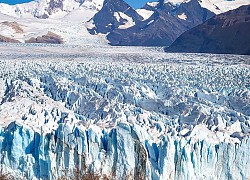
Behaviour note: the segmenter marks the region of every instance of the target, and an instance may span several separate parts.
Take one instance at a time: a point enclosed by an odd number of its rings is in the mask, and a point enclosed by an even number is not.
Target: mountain
[[[210,19],[204,23],[184,33],[169,47],[165,48],[165,51],[170,52],[183,52],[212,53],[235,54],[250,54],[250,5],[246,5],[239,8],[216,16]]]
[[[103,21],[100,17],[106,17],[111,15],[115,16],[116,13],[125,13],[122,11],[120,12],[119,9],[112,8],[112,4],[119,3],[126,11],[127,7],[122,4],[123,0],[110,0],[104,2],[104,8],[97,13],[91,20],[94,28],[90,29],[89,28],[89,32],[102,33],[107,33],[107,31],[103,31],[104,28],[111,27],[108,32],[107,38],[110,42],[111,45],[128,45],[151,46],[161,46],[171,44],[180,34],[189,29],[203,22],[215,14],[201,7],[197,0],[192,0],[188,2],[182,3],[180,5],[176,6],[170,3],[158,3],[155,7],[151,7],[147,4],[144,9],[144,13],[142,9],[137,11],[138,14],[152,13],[153,14],[146,19],[144,14],[144,18],[128,14],[126,14],[125,23],[124,20],[119,22],[125,25],[116,26],[116,21],[109,21],[102,25]],[[106,6],[111,11],[103,11]],[[126,22],[134,25],[132,26],[126,26]]]
[[[59,18],[64,16],[70,13],[71,12],[81,9],[81,8],[86,10],[84,11],[93,10],[91,11],[96,12],[101,9],[103,4],[103,0],[35,0],[37,1],[32,1],[28,3],[13,5],[11,5],[0,3],[0,12],[7,15],[15,17],[19,17],[23,18],[28,17],[35,17],[43,19],[52,18]],[[82,13],[82,17],[83,16],[87,13],[85,12],[86,13]]]
[[[91,44],[93,46],[108,45],[104,36],[93,36],[86,30],[85,23],[90,19],[102,8],[103,2],[102,0],[81,0],[83,1],[75,0],[40,0],[38,1],[33,1],[29,3],[19,4],[11,6],[6,4],[0,3],[0,35],[2,36],[1,41],[6,42],[17,42],[26,43],[30,42],[35,43],[44,43],[69,44],[86,46]]]
[[[88,30],[92,34],[102,33],[107,34],[107,38],[111,45],[123,45],[127,46],[131,45],[136,46],[169,46],[180,35],[184,32],[204,22],[216,14],[238,7],[241,4],[246,4],[250,2],[242,0],[240,1],[224,1],[226,0],[215,1],[201,0],[203,1],[193,0],[184,1],[182,0],[160,0],[157,2],[149,2],[142,8],[135,11],[142,17],[135,16],[135,12],[132,13],[125,10],[129,9],[132,11],[128,5],[121,0],[106,0],[104,3],[104,8],[97,13],[89,22]],[[115,18],[117,13],[119,14],[124,13],[123,18]],[[104,21],[104,17],[114,17]],[[123,8],[115,8],[114,4]]]
[[[107,45],[123,45],[127,46],[131,45],[136,46],[169,46],[180,35],[184,32],[204,22],[216,14],[235,8],[243,4],[249,3],[248,0],[227,1],[225,0],[160,0],[156,2],[148,2],[140,9],[135,10],[123,0],[36,0],[28,3],[13,5],[9,5],[0,3],[0,35],[3,42],[19,42],[23,43],[27,42],[42,43],[59,43],[81,45],[94,45],[98,44]],[[15,27],[23,30],[21,31],[16,31]]]
[[[94,21],[94,27],[88,31],[93,34],[96,33],[107,33],[112,31],[115,29],[126,29],[133,26],[138,23],[143,19],[135,10],[124,1],[122,0],[105,0],[104,3],[103,8],[94,16],[92,21]]]

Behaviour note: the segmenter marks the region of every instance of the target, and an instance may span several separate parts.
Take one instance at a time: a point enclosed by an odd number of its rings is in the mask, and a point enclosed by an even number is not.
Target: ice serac
[[[249,135],[250,131],[250,92],[249,85],[250,71],[248,66],[249,60],[248,56],[199,54],[168,54],[154,48],[128,47],[105,47],[93,49],[73,46],[57,45],[37,45],[33,51],[34,45],[10,44],[1,45],[0,64],[0,162],[1,172],[8,172],[14,175],[19,179],[56,179],[65,175],[69,176],[77,172],[99,176],[110,179],[175,179],[179,180],[188,179],[249,179],[250,145]]]
[[[250,141],[248,137],[243,139],[240,144],[232,144],[224,143],[212,144],[206,141],[191,142],[182,138],[178,139],[166,136],[162,138],[159,144],[151,143],[139,136],[145,134],[144,130],[124,124],[119,124],[116,128],[109,131],[102,130],[98,127],[91,127],[87,129],[81,126],[60,125],[57,130],[51,133],[36,133],[31,129],[20,125],[16,123],[11,123],[7,128],[1,129],[1,140],[0,144],[1,150],[1,163],[3,169],[11,169],[15,172],[17,172],[29,179],[35,178],[50,179],[63,175],[63,170],[67,170],[73,174],[75,168],[86,169],[110,178],[125,179],[129,178],[142,179],[174,179],[198,179],[203,178],[207,179],[211,178],[216,179],[248,179],[250,175],[248,170],[250,158],[249,154],[250,146]]]

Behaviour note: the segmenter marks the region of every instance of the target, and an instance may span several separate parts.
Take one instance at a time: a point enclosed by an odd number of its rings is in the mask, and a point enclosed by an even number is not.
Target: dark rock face
[[[5,21],[0,24],[2,24],[6,26],[10,27],[17,33],[24,33],[24,31],[21,26],[22,25],[16,22],[13,22]]]
[[[248,6],[243,6],[235,10],[230,11],[216,16],[210,19],[204,23],[184,33],[169,47],[164,49],[167,52],[188,52],[207,53],[240,54],[250,54],[250,5],[246,5]]]
[[[33,37],[28,40],[25,41],[25,43],[40,43],[55,44],[61,44],[63,43],[63,39],[58,35],[51,32],[48,32],[47,34],[40,37],[41,36],[34,38]]]
[[[42,19],[48,19],[50,14],[51,16],[54,13],[60,11],[58,10],[63,10],[63,0],[50,0],[48,3],[48,7],[46,9],[46,13],[45,13],[42,15],[35,15],[35,17]]]
[[[47,5],[46,10],[46,12],[42,15],[38,15],[40,16],[35,15],[35,17],[42,19],[48,19],[50,14],[51,16],[52,14],[57,12],[60,11],[64,11],[64,5],[65,1],[64,3],[65,0],[50,0]],[[74,0],[74,1],[79,3],[79,6],[81,6],[85,0]]]
[[[0,35],[0,43],[6,42],[7,43],[20,43],[20,41],[13,39]]]
[[[170,3],[164,3],[160,0],[158,6],[154,7],[147,5],[144,6],[144,9],[154,11],[153,15],[148,19],[144,21],[142,19],[127,3],[125,7],[123,0],[107,0],[102,10],[94,16],[93,21],[95,25],[95,29],[88,29],[92,34],[96,33],[109,33],[107,37],[111,45],[136,46],[166,46],[171,44],[179,35],[197,25],[202,23],[206,20],[215,15],[208,10],[201,7],[197,0],[192,0],[186,3],[183,3],[177,6],[175,6]],[[122,21],[118,23],[113,19],[106,20],[111,17],[114,12],[126,12],[127,8],[131,11],[128,16],[132,17],[135,22],[135,25],[129,28],[125,29],[119,29],[118,26],[125,23]],[[186,20],[179,17],[182,13],[187,17]],[[119,6],[114,5],[118,1]],[[108,24],[113,24],[109,26]]]
[[[39,16],[35,15],[36,18],[44,19],[48,19],[49,17],[50,16],[44,13],[42,16]]]
[[[116,29],[121,25],[123,25],[125,24],[127,20],[120,17],[120,21],[117,21],[117,19],[114,15],[115,12],[121,12],[125,14],[130,17],[137,23],[142,20],[142,17],[130,6],[125,2],[122,0],[105,0],[103,8],[93,17],[93,20],[95,24],[95,28],[91,29],[89,29],[89,31],[91,34],[100,33],[106,33],[111,32]]]
[[[58,10],[63,10],[63,4],[62,0],[51,0],[49,4],[48,12],[50,16],[53,12],[54,12]]]

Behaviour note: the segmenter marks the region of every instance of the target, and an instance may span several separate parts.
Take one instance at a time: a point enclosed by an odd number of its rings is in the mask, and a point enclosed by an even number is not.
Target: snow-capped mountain
[[[244,4],[249,4],[250,0],[241,0],[229,1],[221,0],[217,1],[213,0],[184,0],[160,0],[156,2],[148,2],[143,8],[135,10],[122,0],[37,0],[29,3],[14,5],[9,5],[0,3],[0,42],[16,42],[49,43],[79,44],[83,45],[98,41],[103,44],[120,45],[160,46],[168,46],[180,35],[184,32],[202,23],[216,14],[232,9]],[[16,31],[16,28],[21,29],[23,31]]]
[[[59,18],[64,16],[68,14],[73,11],[83,8],[86,10],[91,10],[95,12],[99,11],[102,7],[103,3],[104,0],[37,0],[28,3],[13,5],[9,5],[1,3],[0,4],[0,12],[7,15],[15,17],[33,17],[42,18],[44,19],[52,17],[53,18]],[[82,16],[83,16],[87,13],[82,12]]]
[[[89,23],[92,28],[90,28],[90,32],[93,34],[99,33],[103,33],[105,34],[114,30],[115,29],[126,29],[134,26],[140,22],[143,18],[130,6],[124,1],[122,0],[106,0],[104,3],[103,7],[93,18]]]
[[[155,46],[169,45],[181,34],[187,30],[197,25],[202,23],[206,20],[211,17],[215,14],[206,9],[201,7],[197,0],[191,0],[187,2],[182,3],[177,6],[170,3],[159,2],[159,3],[148,4],[142,9],[135,11],[141,15],[137,19],[135,18],[139,16],[131,16],[127,15],[126,19],[121,19],[120,23],[123,23],[123,25],[116,26],[114,21],[110,21],[103,24],[103,20],[99,17],[104,17],[108,16],[107,12],[111,12],[114,16],[118,13],[116,9],[110,7],[113,7],[111,2],[116,3],[118,2],[114,0],[110,0],[105,3],[103,7],[109,7],[110,10],[111,11],[104,11],[104,8],[95,15],[90,22],[93,24],[89,30],[92,33],[107,33],[106,29],[110,26],[110,31],[108,31],[107,39],[109,40],[111,45],[132,45],[151,46]],[[127,23],[135,25],[132,26],[126,26]],[[122,1],[119,1],[122,7]]]
[[[219,0],[221,1],[197,0],[160,0],[156,2],[148,2],[143,8],[135,10],[140,16],[131,15],[126,11],[127,7],[123,1],[110,0],[104,2],[104,8],[100,11],[89,21],[90,25],[88,27],[90,33],[94,34],[103,33],[107,34],[107,38],[111,45],[129,45],[152,46],[168,46],[180,35],[184,32],[202,23],[216,14],[224,12],[238,7],[242,5],[250,3],[248,0],[231,1]],[[115,18],[117,14],[121,14],[120,10],[112,4],[119,4],[119,7],[123,7],[125,13],[122,18]],[[114,17],[105,22],[102,17]]]
[[[103,2],[102,0],[86,0],[82,1],[76,0],[58,0],[56,1],[40,0],[28,3],[15,5],[0,4],[0,36],[1,34],[0,42],[10,42],[33,43],[59,43],[81,45],[86,45],[93,44],[91,45],[107,44],[104,36],[91,36],[87,30],[84,23],[90,19],[102,8]]]

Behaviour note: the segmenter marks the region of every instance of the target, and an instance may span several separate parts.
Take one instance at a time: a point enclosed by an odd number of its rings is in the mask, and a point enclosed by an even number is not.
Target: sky
[[[150,0],[125,0],[126,2],[132,6],[132,7],[137,8],[143,7],[146,3],[147,2]]]
[[[149,1],[150,0],[124,0],[133,7],[135,8],[139,8],[143,6],[145,3]],[[15,4],[29,2],[33,0],[0,0],[0,3]]]

